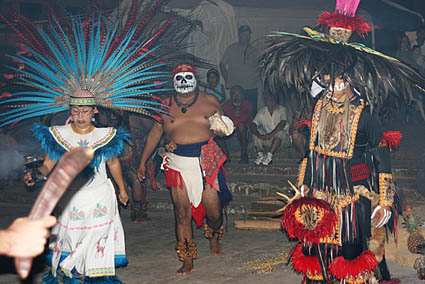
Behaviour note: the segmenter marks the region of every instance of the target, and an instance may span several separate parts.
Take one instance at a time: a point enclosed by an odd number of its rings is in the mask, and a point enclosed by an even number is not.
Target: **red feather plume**
[[[311,128],[311,120],[305,119],[303,120],[302,120],[297,124],[296,124],[295,128],[298,129],[305,126],[309,128],[310,130]]]
[[[384,134],[383,138],[379,142],[389,147],[389,148],[391,152],[393,148],[397,148],[400,144],[402,137],[403,137],[401,132],[399,131],[385,131]]]
[[[352,17],[337,13],[324,12],[319,16],[318,23],[322,25],[326,25],[330,27],[336,27],[348,29],[356,32],[361,35],[361,34],[366,33],[370,30],[370,26],[360,17]]]

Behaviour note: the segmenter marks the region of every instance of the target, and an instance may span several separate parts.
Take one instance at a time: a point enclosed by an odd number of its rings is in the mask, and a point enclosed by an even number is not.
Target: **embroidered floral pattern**
[[[214,140],[210,139],[209,143],[202,146],[202,150],[200,158],[202,170],[203,170],[205,174],[206,182],[212,187],[219,190],[219,186],[216,180],[218,174],[221,166],[222,166],[226,159],[226,157]]]
[[[73,222],[74,221],[84,220],[85,216],[84,212],[81,210],[77,210],[79,209],[74,206],[71,212],[70,213],[70,218]]]
[[[105,206],[103,206],[99,203],[97,203],[96,207],[93,211],[93,217],[95,218],[99,218],[104,216],[107,215],[107,207]]]
[[[115,275],[115,268],[113,267],[103,267],[105,268],[100,268],[88,269],[89,276],[92,277],[97,277],[106,276]]]
[[[80,140],[78,143],[79,146],[84,147],[88,147],[89,145],[89,141],[88,143],[87,139],[83,139],[85,140]]]
[[[105,134],[102,129],[94,129],[97,131],[102,131],[101,133],[103,133],[98,140],[90,143],[86,140],[81,140],[77,143],[84,147],[89,147],[95,150],[102,147],[110,142],[114,138],[117,131],[116,128],[108,127]],[[70,150],[73,146],[71,141],[69,141],[68,132],[67,128],[55,126],[49,128],[52,135],[57,142],[59,144],[67,150]],[[79,144],[83,142],[83,145]]]

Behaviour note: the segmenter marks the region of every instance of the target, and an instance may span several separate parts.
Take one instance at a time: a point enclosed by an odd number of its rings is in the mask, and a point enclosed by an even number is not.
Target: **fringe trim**
[[[58,277],[53,276],[52,272],[50,270],[48,273],[44,274],[42,280],[42,284],[59,284],[59,277],[61,277],[64,284],[79,284],[83,283],[110,284],[125,284],[125,282],[121,281],[116,275],[110,276],[95,277],[91,277],[75,276],[71,278],[66,276],[62,275],[62,273],[58,273]],[[84,282],[81,282],[82,279],[84,279]]]
[[[360,256],[353,260],[346,260],[342,256],[335,258],[329,266],[329,270],[333,275],[339,279],[343,279],[349,281],[353,281],[350,283],[361,283],[369,273],[373,272],[378,264],[378,263],[373,253],[368,250],[363,252]]]

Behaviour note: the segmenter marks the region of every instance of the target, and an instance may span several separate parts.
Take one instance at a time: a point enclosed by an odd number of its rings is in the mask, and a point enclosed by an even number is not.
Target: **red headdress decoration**
[[[174,68],[173,72],[173,76],[177,74],[177,73],[184,72],[191,72],[195,75],[197,75],[197,71],[195,67],[189,64],[180,64]]]
[[[360,17],[355,16],[356,11],[358,7],[360,0],[337,0],[336,3],[335,13],[324,12],[320,15],[318,20],[319,24],[325,25],[329,27],[346,29],[348,30],[355,31],[359,34],[367,33],[370,29],[369,25]]]

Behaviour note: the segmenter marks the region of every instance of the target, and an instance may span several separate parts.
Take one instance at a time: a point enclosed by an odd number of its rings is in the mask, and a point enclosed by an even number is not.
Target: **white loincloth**
[[[201,166],[199,157],[187,157],[178,155],[171,153],[166,153],[163,159],[163,163],[161,167],[163,169],[169,168],[179,172],[181,175],[187,191],[188,197],[190,201],[194,207],[198,207],[202,199],[202,195],[204,187],[203,176],[203,172]]]

